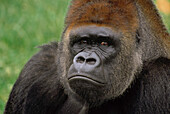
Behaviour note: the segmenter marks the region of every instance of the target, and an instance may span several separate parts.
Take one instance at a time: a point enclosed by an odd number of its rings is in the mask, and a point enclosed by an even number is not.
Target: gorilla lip
[[[69,81],[77,79],[80,80],[90,81],[91,82],[98,85],[105,85],[105,83],[98,81],[89,77],[90,76],[80,75],[72,75],[74,76],[70,76],[68,79]]]

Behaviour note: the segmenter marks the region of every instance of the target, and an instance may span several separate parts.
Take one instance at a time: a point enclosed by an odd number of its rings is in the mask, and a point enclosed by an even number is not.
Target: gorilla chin
[[[82,75],[73,75],[75,76],[70,76],[68,79],[69,84],[72,90],[84,99],[86,99],[86,100],[90,105],[91,103],[91,107],[94,106],[101,104],[104,100],[103,99],[106,93],[106,83],[100,82],[89,77],[90,76]]]

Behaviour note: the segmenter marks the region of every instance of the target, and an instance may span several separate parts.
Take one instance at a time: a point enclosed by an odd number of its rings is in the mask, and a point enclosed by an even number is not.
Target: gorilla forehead
[[[87,25],[89,23],[105,24],[110,26],[117,27],[120,29],[125,30],[130,30],[128,29],[135,30],[138,26],[137,12],[133,9],[136,9],[134,3],[131,2],[131,0],[125,0],[130,2],[123,2],[120,0],[108,0],[102,1],[98,0],[94,0],[88,1],[90,0],[85,1],[79,0],[74,0],[71,6],[66,19],[66,24],[69,25],[78,25],[83,24]]]

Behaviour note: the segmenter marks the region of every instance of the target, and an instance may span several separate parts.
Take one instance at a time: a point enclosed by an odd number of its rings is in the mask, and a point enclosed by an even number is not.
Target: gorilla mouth
[[[105,85],[107,83],[104,83],[89,77],[90,76],[80,75],[72,75],[74,76],[70,76],[68,79],[69,81],[78,80],[83,80],[88,81],[94,84],[99,85]]]

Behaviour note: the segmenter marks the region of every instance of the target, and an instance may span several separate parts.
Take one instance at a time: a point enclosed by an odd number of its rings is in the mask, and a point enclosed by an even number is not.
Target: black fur
[[[64,93],[64,89],[60,82],[60,75],[62,74],[57,73],[59,69],[56,62],[56,58],[58,54],[57,51],[57,43],[53,43],[50,45],[43,46],[41,51],[37,54],[33,56],[25,66],[20,75],[20,76],[16,82],[10,95],[10,97],[6,106],[5,114],[56,114],[54,113],[67,114],[65,113],[72,114],[79,113],[83,105],[80,101],[75,101]],[[170,101],[169,97],[170,91],[169,87],[170,83],[170,61],[164,58],[160,58],[157,60],[153,61],[146,65],[144,65],[143,71],[139,74],[138,78],[134,81],[131,87],[123,95],[116,99],[108,101],[104,103],[100,106],[95,108],[89,109],[89,113],[94,114],[98,114],[102,113],[109,114],[115,114],[113,113],[119,114],[124,113],[128,114],[132,113],[132,114],[136,113],[145,114],[166,114],[170,113],[169,105]]]

